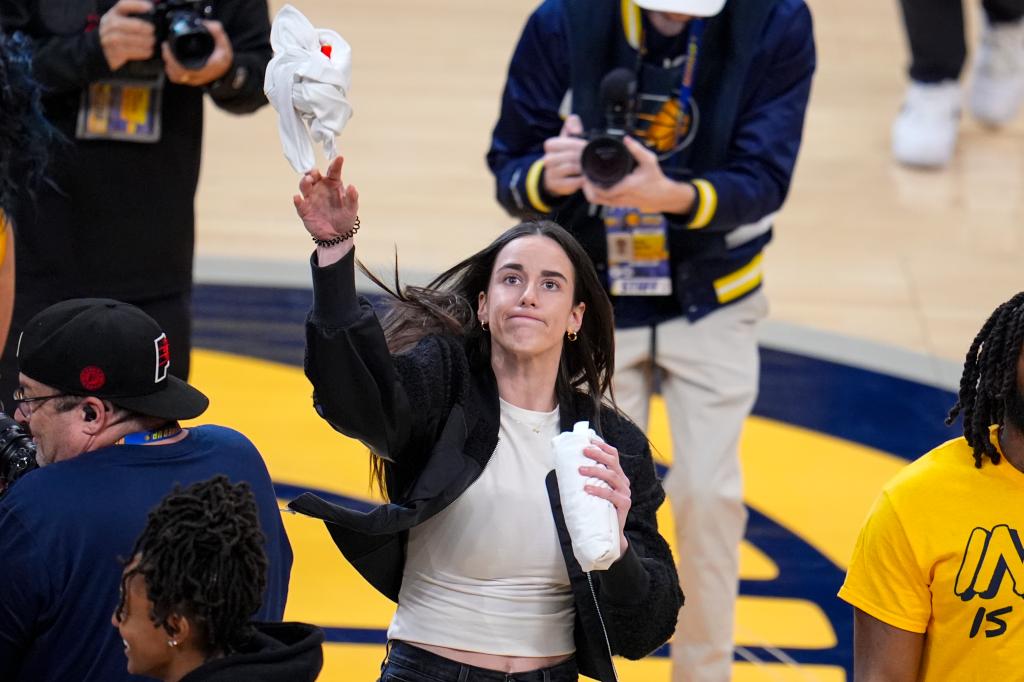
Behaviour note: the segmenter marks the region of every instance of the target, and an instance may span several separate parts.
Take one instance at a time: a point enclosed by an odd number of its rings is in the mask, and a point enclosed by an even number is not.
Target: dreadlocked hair
[[[975,338],[967,354],[961,379],[958,400],[951,409],[945,421],[946,425],[952,425],[958,415],[962,414],[964,437],[973,450],[976,468],[981,468],[984,456],[997,465],[1001,459],[998,449],[991,441],[989,430],[991,425],[1003,426],[1005,417],[1017,391],[1017,367],[1024,337],[1024,291],[995,309]]]
[[[58,135],[44,117],[41,102],[40,85],[33,79],[29,40],[19,32],[8,34],[0,30],[0,211],[11,209],[20,190],[27,189],[31,193],[31,189],[42,177],[46,164],[48,143]]]
[[[569,405],[579,393],[587,394],[591,403],[591,425],[599,432],[602,396],[611,395],[611,378],[614,365],[614,330],[612,306],[589,256],[570,233],[552,221],[539,219],[525,221],[505,231],[487,246],[440,274],[424,287],[399,285],[396,258],[394,287],[389,287],[360,264],[363,273],[391,297],[390,306],[381,321],[390,352],[399,353],[411,349],[424,337],[434,334],[448,334],[463,338],[472,364],[490,360],[491,338],[477,318],[477,298],[481,292],[486,292],[497,257],[503,248],[516,239],[529,236],[543,236],[555,241],[565,253],[573,267],[572,280],[575,303],[585,303],[585,314],[576,341],[564,342],[555,387],[559,404]],[[371,453],[371,484],[387,497],[387,466],[384,460]]]
[[[197,631],[199,645],[207,656],[232,654],[251,634],[250,619],[259,607],[266,583],[267,563],[255,499],[247,483],[232,484],[224,475],[183,488],[178,486],[149,513],[146,527],[136,542],[131,557],[138,560],[123,576],[118,618],[122,617],[129,579],[136,574],[144,578],[147,595],[153,606],[150,616],[155,625],[164,627],[171,636],[175,634],[167,619],[174,614],[186,617]]]

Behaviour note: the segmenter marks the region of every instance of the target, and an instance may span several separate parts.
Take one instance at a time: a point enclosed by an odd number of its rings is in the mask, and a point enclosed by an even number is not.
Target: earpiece
[[[87,405],[83,407],[84,419],[86,421],[92,421],[96,420],[97,416],[96,412],[92,406]]]

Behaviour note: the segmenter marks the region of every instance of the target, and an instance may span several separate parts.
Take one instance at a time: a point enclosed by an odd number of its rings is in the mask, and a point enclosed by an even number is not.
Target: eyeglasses
[[[34,409],[32,405],[34,403],[42,404],[51,399],[62,397],[67,397],[68,394],[55,394],[46,396],[30,397],[26,397],[24,388],[20,387],[13,392],[13,398],[15,402],[15,412],[20,408],[26,417],[31,415]]]

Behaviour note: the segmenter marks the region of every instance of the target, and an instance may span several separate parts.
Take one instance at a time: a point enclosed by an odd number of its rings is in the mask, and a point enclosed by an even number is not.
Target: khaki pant
[[[734,612],[738,589],[738,554],[748,515],[743,503],[738,444],[742,426],[756,399],[759,371],[756,323],[767,314],[767,300],[760,290],[740,302],[725,307],[692,324],[683,317],[660,325],[653,331],[649,328],[616,330],[616,362],[613,388],[619,407],[642,427],[646,427],[655,372],[661,376],[660,391],[666,403],[673,445],[673,466],[664,483],[674,511],[680,579],[686,598],[673,643],[673,682],[721,682],[730,679],[733,656]]]

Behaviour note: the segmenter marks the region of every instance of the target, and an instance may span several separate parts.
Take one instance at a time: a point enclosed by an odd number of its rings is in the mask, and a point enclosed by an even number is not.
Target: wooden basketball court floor
[[[965,114],[956,161],[943,172],[902,169],[888,155],[889,128],[902,94],[906,56],[896,0],[812,0],[819,60],[798,172],[766,258],[766,288],[773,310],[763,329],[762,392],[741,447],[752,523],[743,550],[735,680],[845,680],[850,672],[850,610],[834,598],[860,523],[880,485],[908,460],[957,432],[941,426],[968,344],[991,308],[1020,289],[1024,210],[1024,119],[998,131],[983,129]],[[464,0],[349,0],[344,3],[300,0],[294,4],[316,24],[338,30],[353,45],[353,118],[340,140],[348,179],[361,189],[360,258],[386,273],[396,250],[406,279],[419,282],[490,240],[512,222],[497,206],[484,160],[508,58],[534,0],[493,3]],[[267,457],[282,500],[308,487],[361,504],[368,500],[365,451],[334,433],[314,416],[301,370],[302,314],[309,301],[308,240],[292,211],[290,197],[298,179],[281,154],[274,113],[269,107],[248,118],[229,117],[210,108],[199,197],[196,314],[197,346],[192,380],[212,396],[213,405],[203,421],[227,424],[248,433]],[[374,680],[392,606],[364,585],[334,550],[320,523],[286,516],[296,558],[287,617],[319,623],[329,634],[323,680]],[[622,680],[668,680],[665,651],[649,660],[619,665]],[[671,452],[663,413],[656,403],[650,434],[666,464]],[[971,39],[976,25],[976,3],[967,3]],[[665,506],[661,519],[669,537],[671,516]]]

